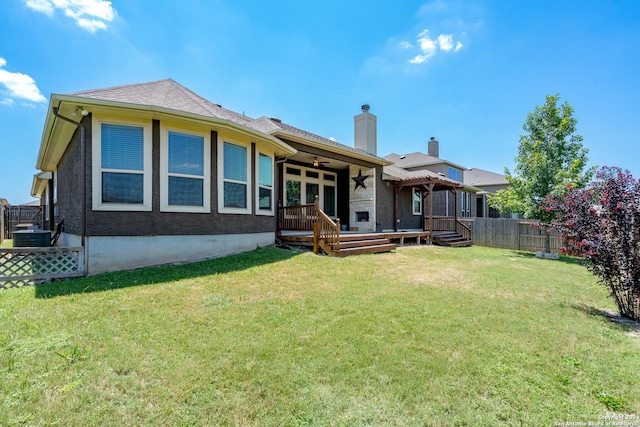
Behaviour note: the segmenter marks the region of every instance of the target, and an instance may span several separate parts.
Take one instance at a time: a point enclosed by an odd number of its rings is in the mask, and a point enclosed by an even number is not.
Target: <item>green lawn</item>
[[[640,338],[637,330],[611,321],[603,312],[614,308],[604,288],[597,284],[588,271],[567,257],[557,261],[539,260],[526,253],[478,247],[456,249],[416,246],[399,248],[394,253],[337,259],[273,248],[199,263],[109,274],[40,286],[0,291],[0,425],[49,425],[82,426],[111,425],[370,426],[387,425],[550,426],[563,422],[598,422],[601,417],[640,413]]]

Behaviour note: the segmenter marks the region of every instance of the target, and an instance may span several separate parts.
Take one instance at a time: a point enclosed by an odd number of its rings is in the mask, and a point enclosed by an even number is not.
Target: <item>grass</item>
[[[4,401],[0,409],[0,425],[142,425],[351,426],[382,425],[471,426],[552,425],[563,422],[598,422],[598,417],[640,413],[640,338],[631,334],[631,326],[614,323],[603,313],[614,308],[611,300],[586,270],[567,257],[557,261],[538,260],[529,254],[478,247],[454,249],[435,247],[399,247],[394,253],[338,259],[272,248],[204,262],[103,275],[0,292],[0,392]]]
[[[13,240],[11,239],[7,239],[0,242],[0,248],[9,248],[13,247]]]

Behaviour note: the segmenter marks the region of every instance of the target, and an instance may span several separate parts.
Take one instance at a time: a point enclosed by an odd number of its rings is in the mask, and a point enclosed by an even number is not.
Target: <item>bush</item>
[[[567,247],[563,249],[571,253],[579,253],[584,257],[588,269],[604,284],[608,287],[622,316],[640,322],[640,180],[635,180],[629,172],[616,167],[603,167],[596,175],[596,179],[584,189],[572,189],[561,199],[547,199],[546,209],[555,212],[557,218],[551,221],[552,228],[561,231],[566,238]]]

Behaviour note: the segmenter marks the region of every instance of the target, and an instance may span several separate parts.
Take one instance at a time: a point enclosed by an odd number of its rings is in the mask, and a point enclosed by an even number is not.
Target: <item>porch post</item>
[[[429,183],[429,214],[428,227],[428,231],[431,232],[433,231],[433,195],[434,183]]]
[[[393,217],[394,225],[393,223],[394,231],[397,232],[398,230],[398,194],[402,187],[398,186],[394,186],[394,213]]]
[[[456,224],[458,216],[457,214],[458,212],[458,205],[457,192],[457,188],[454,187],[453,191],[454,197],[454,217]]]

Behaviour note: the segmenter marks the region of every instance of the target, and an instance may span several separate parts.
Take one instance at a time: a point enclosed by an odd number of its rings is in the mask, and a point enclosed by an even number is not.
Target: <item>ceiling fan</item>
[[[330,162],[328,161],[320,161],[319,162],[318,157],[314,157],[313,162],[313,166],[315,167],[319,167],[325,164],[327,164]]]

